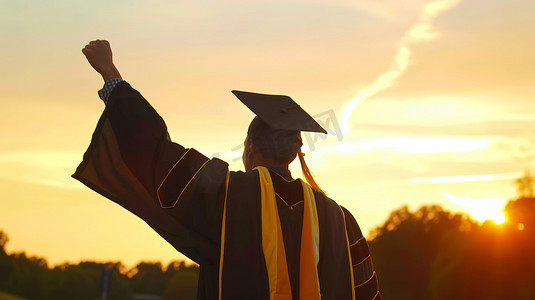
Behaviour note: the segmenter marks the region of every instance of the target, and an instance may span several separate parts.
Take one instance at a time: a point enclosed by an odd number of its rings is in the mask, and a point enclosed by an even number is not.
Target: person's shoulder
[[[350,237],[350,241],[355,240],[357,240],[363,237],[363,234],[358,223],[355,218],[349,210],[342,206],[340,206],[344,214],[345,221],[348,232],[348,236]]]
[[[339,211],[342,211],[346,218],[350,218],[352,220],[356,223],[355,219],[349,210],[348,210],[344,207],[338,204],[336,201],[324,194],[316,191],[314,191],[314,195],[316,199],[316,202],[320,201],[324,203],[324,205],[332,209],[335,209]]]
[[[226,172],[228,169],[228,163],[218,158],[207,158],[208,160],[208,162],[206,163],[215,168],[224,169]]]
[[[359,225],[352,213],[347,209],[339,204],[331,198],[321,193],[314,191],[315,198],[317,204],[323,206],[327,210],[333,213],[343,215],[346,226],[350,232],[350,235],[354,237],[361,237],[363,236]]]
[[[239,171],[230,171],[229,174],[229,180],[232,182],[237,183],[241,183],[245,184],[246,183],[259,182],[259,175],[257,170],[252,170],[247,172]]]
[[[322,193],[314,191],[314,196],[317,210],[319,215],[323,216],[322,219],[329,220],[329,224],[332,226],[339,226],[344,223],[344,214],[341,208],[334,200]]]
[[[218,178],[225,177],[227,176],[228,168],[228,163],[220,159],[216,158],[208,158],[198,152],[200,154],[198,160],[203,161],[204,161],[203,165],[201,166],[201,170],[204,170],[206,175],[207,176],[211,178]]]
[[[324,194],[314,190],[314,198],[315,196],[316,203],[320,204],[328,209],[337,211],[339,212],[341,208],[336,201]]]

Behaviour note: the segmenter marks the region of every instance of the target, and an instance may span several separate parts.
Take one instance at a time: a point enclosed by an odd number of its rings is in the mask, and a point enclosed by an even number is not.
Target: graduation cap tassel
[[[300,148],[298,151],[298,155],[303,175],[307,182],[311,187],[313,189],[325,195],[326,195],[326,192],[320,188],[314,179],[304,159],[304,155],[301,150]]]

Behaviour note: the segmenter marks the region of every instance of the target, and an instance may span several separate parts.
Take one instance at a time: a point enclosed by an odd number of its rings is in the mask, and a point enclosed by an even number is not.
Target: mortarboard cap
[[[233,90],[232,93],[245,105],[274,130],[293,130],[300,131],[321,132],[327,134],[327,131],[323,128],[304,110],[294,101],[289,96],[281,95],[275,95],[263,94],[240,91]]]

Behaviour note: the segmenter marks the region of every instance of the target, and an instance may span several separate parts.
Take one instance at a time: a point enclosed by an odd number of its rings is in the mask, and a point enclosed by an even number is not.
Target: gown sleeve
[[[176,249],[197,263],[218,263],[222,213],[228,180],[228,164],[218,159],[209,159],[194,149],[187,149],[171,141],[164,121],[139,92],[123,81],[113,89],[106,107],[98,122],[89,147],[84,156],[73,177],[100,194],[122,206],[142,219]]]
[[[352,262],[354,278],[355,294],[357,300],[382,300],[381,295],[379,291],[377,275],[376,274],[373,265],[369,246],[358,225],[358,224],[352,214],[342,206],[350,248],[351,262]]]

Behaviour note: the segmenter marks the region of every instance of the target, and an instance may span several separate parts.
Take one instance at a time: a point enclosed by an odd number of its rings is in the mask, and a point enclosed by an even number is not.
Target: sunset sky
[[[96,94],[104,82],[89,65],[80,50],[92,39],[109,39],[120,74],[149,100],[166,121],[173,141],[229,162],[232,170],[242,170],[241,146],[253,114],[230,93],[231,89],[289,95],[332,132],[326,138],[304,135],[306,159],[320,186],[355,216],[365,235],[384,222],[390,212],[406,204],[413,210],[425,204],[439,204],[450,211],[470,213],[474,218],[489,218],[485,209],[495,212],[518,193],[513,180],[535,166],[535,2],[531,0],[397,1],[393,0],[129,1],[8,1],[0,0],[0,92],[0,228],[11,237],[6,249],[46,257],[51,264],[84,260],[120,260],[130,267],[141,260],[166,262],[184,258],[139,219],[70,177],[81,160],[104,105]],[[290,166],[294,177],[301,176],[297,161]]]

